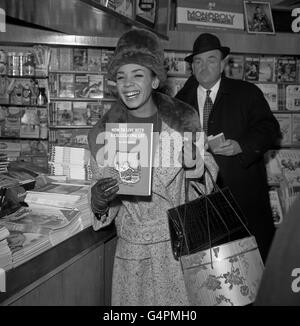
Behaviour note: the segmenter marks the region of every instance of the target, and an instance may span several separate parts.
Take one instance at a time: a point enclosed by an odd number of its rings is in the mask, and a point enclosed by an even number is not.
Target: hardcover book
[[[151,196],[152,176],[152,162],[153,140],[153,124],[141,123],[106,123],[106,133],[105,137],[108,142],[109,150],[107,153],[103,153],[104,155],[108,154],[107,159],[103,156],[99,159],[104,161],[98,161],[99,166],[104,166],[104,176],[110,176],[118,180],[119,188],[118,194],[123,195]],[[105,152],[106,145],[101,149]],[[110,150],[113,148],[115,149],[114,151]]]

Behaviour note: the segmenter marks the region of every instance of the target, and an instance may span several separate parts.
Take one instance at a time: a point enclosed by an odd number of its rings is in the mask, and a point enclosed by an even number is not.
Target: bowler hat
[[[221,45],[220,41],[218,37],[212,34],[206,33],[202,33],[195,41],[193,47],[193,53],[185,58],[185,61],[192,63],[193,57],[198,54],[217,49],[221,51],[224,59],[229,53],[231,48],[221,46]]]

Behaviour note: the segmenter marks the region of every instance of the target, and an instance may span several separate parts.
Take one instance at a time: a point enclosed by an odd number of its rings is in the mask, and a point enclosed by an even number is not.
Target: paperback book
[[[297,63],[295,57],[289,56],[281,56],[283,57],[278,57],[277,62],[277,82],[296,82],[297,67]]]
[[[252,56],[254,57],[247,57],[249,56],[245,57],[245,80],[252,81],[258,81],[259,77],[259,62],[260,58],[258,57]]]
[[[153,124],[141,123],[106,123],[106,133],[105,137],[108,143],[109,148],[107,160],[104,155],[100,160],[106,160],[97,162],[100,166],[104,166],[104,176],[110,176],[118,180],[119,188],[118,194],[123,195],[130,195],[147,196],[151,195],[152,177],[152,162],[153,140]],[[115,150],[111,152],[111,148],[115,148]],[[105,151],[105,145],[103,149]]]

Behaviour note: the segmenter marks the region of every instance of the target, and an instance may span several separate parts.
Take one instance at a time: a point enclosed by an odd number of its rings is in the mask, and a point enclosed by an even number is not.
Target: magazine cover
[[[279,113],[274,113],[275,118],[276,118],[280,125],[280,129],[282,136],[281,142],[281,146],[287,145],[291,145],[292,143],[292,118],[291,114]]]
[[[286,88],[286,106],[287,110],[292,110],[299,111],[300,109],[300,85],[288,85]]]
[[[136,21],[138,21],[147,25],[151,27],[154,27],[156,18],[157,0],[136,0]]]
[[[226,65],[224,69],[225,76],[229,78],[238,79],[243,79],[244,73],[244,56],[242,55],[238,55],[230,54],[227,61]]]
[[[259,81],[272,82],[276,81],[275,80],[275,72],[276,58],[274,57],[260,57],[259,70]]]
[[[38,111],[36,107],[28,107],[22,109],[21,118],[21,120],[20,137],[29,138],[39,138],[40,132],[40,122],[38,114]]]
[[[252,81],[258,81],[259,75],[259,57],[247,57],[249,56],[245,57],[245,80]]]
[[[278,111],[278,85],[274,83],[275,84],[256,84],[261,90],[263,92],[264,96],[268,103],[272,111]]]
[[[300,145],[300,114],[292,114],[292,144],[296,145]]]
[[[6,108],[6,112],[4,124],[4,129],[5,130],[1,131],[1,135],[5,137],[19,138],[20,136],[20,130],[21,124],[20,119],[21,111],[19,107],[12,107],[14,106]]]
[[[87,71],[88,63],[88,54],[87,49],[83,48],[74,48],[73,51],[73,70],[78,71]]]
[[[72,102],[70,101],[58,101],[60,102],[56,102],[57,120],[57,125],[60,126],[67,126],[72,125],[73,117],[72,106]]]
[[[278,57],[277,62],[277,82],[296,82],[297,63],[295,57],[289,56],[281,56],[283,57]]]
[[[104,77],[103,75],[89,74],[88,77],[89,81],[89,85],[87,91],[86,90],[87,97],[92,98],[103,98],[104,94]]]
[[[88,48],[88,71],[95,72],[101,72],[101,49],[98,49]]]
[[[59,94],[58,92],[59,97],[69,98],[73,98],[74,96],[74,75],[72,74],[60,74],[59,77]]]
[[[275,226],[277,226],[282,223],[283,219],[283,212],[282,207],[277,189],[273,188],[274,189],[269,190],[270,204],[271,205],[273,221]]]
[[[133,8],[134,10],[133,4],[134,0],[120,0],[115,2],[116,7],[115,11],[129,18],[133,19]]]
[[[85,102],[74,102],[73,105],[73,125],[87,125],[87,103]]]
[[[75,98],[84,98],[88,97],[89,81],[89,75],[87,74],[76,74],[75,77],[75,83],[74,88],[75,94]]]
[[[110,150],[107,154],[108,154],[107,160],[105,163],[104,174],[106,177],[110,176],[117,179],[119,184],[119,190],[118,194],[131,195],[147,196],[151,195],[152,177],[152,161],[153,139],[153,124],[141,123],[106,123],[106,137]],[[99,164],[103,166],[103,162],[98,162]],[[113,147],[116,151],[110,151]]]
[[[73,49],[71,48],[62,47],[60,48],[59,49],[59,70],[66,71],[74,70],[73,69],[73,65],[72,67],[73,61]]]

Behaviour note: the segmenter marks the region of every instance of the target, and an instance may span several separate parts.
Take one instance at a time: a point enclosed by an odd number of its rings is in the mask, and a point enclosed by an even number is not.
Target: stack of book
[[[7,238],[8,238],[10,234],[7,228],[3,226],[0,226],[0,268],[5,269],[3,270],[8,270],[12,268],[12,254],[10,248],[9,249]]]
[[[78,180],[89,180],[88,166],[89,166],[90,153],[88,149],[84,148],[73,147],[61,146],[52,146],[50,153],[49,162],[49,169],[51,175],[66,175],[67,179]]]

